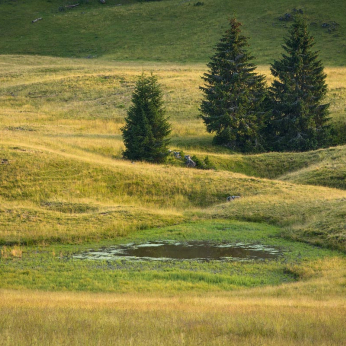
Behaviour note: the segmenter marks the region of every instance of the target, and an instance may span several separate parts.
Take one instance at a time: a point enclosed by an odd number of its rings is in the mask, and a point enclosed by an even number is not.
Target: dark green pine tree
[[[170,140],[166,138],[172,130],[165,115],[165,111],[163,106],[162,93],[156,77],[152,75],[148,77],[142,74],[138,79],[135,89],[132,96],[132,104],[128,111],[125,121],[125,125],[122,129],[123,138],[126,149],[124,150],[123,155],[125,158],[136,161],[141,160],[158,163],[164,162],[168,153],[167,146]]]
[[[271,67],[271,71],[275,79],[270,89],[270,95],[273,110],[268,125],[269,144],[273,150],[286,151],[290,150],[299,151],[312,150],[326,145],[329,139],[328,114],[328,104],[320,104],[327,92],[326,77],[321,60],[318,59],[318,52],[311,50],[314,45],[313,38],[308,32],[306,22],[298,16],[289,31],[289,35],[285,40],[283,47],[286,53],[282,55],[282,59],[274,62]]]
[[[214,144],[225,146],[235,150],[245,151],[257,151],[262,149],[262,139],[260,134],[264,121],[265,115],[263,111],[263,101],[266,96],[266,90],[264,77],[255,73],[256,66],[250,61],[254,58],[247,50],[248,45],[246,36],[241,35],[241,24],[235,19],[230,19],[230,27],[225,33],[216,47],[216,52],[207,65],[210,70],[202,77],[206,84],[200,88],[204,94],[204,98],[200,106],[201,116],[206,126],[208,132],[216,134],[213,140]]]

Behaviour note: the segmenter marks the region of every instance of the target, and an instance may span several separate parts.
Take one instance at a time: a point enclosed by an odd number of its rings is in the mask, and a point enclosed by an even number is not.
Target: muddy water
[[[160,242],[148,242],[140,244],[132,243],[104,248],[97,250],[90,250],[73,256],[77,259],[88,259],[111,260],[123,259],[132,260],[157,260],[161,261],[170,260],[202,260],[206,261],[211,260],[229,260],[238,261],[275,259],[283,254],[278,249],[269,246],[254,244],[237,243],[233,244],[221,243],[215,243],[203,241],[175,242],[173,241],[164,241]]]

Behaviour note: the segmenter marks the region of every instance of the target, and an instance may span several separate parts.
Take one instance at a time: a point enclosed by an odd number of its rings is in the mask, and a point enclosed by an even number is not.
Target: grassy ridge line
[[[12,203],[1,199],[0,218],[0,245],[8,245],[21,244],[28,245],[32,244],[71,243],[95,242],[127,236],[139,230],[178,224],[186,220],[181,214],[173,210],[155,210],[147,208],[103,204],[97,203],[93,200],[77,200],[73,199],[68,201],[55,200],[42,203],[41,207],[29,202]]]
[[[318,196],[312,187],[305,185],[301,185],[299,192],[298,187],[293,189],[282,189],[268,196],[262,195],[249,197],[231,205],[221,205],[210,208],[202,214],[204,217],[215,218],[227,218],[255,222],[265,222],[279,226],[284,228],[282,235],[291,239],[302,241],[319,246],[336,248],[342,251],[346,251],[346,240],[344,223],[346,212],[345,195],[339,195],[339,192],[334,190],[335,196],[332,189],[325,190],[326,194],[324,198],[320,195]]]
[[[321,186],[325,186],[342,189],[346,189],[346,146],[341,146],[302,153],[266,153],[254,155],[242,155],[236,154],[232,155],[222,154],[216,154],[205,152],[194,151],[190,152],[201,158],[208,156],[213,165],[219,170],[223,170],[241,173],[251,176],[287,181],[294,183]]]
[[[87,198],[93,196],[105,201],[118,201],[126,204],[153,205],[159,202],[161,206],[170,206],[181,209],[189,206],[207,206],[219,200],[223,201],[234,188],[235,184],[232,180],[243,181],[243,184],[239,184],[236,192],[244,195],[252,195],[260,189],[267,188],[271,186],[283,186],[291,184],[256,179],[240,174],[227,172],[204,171],[168,166],[160,166],[143,163],[133,163],[123,160],[113,160],[92,154],[79,155],[71,151],[67,153],[38,146],[15,145],[19,142],[13,142],[8,146],[3,146],[2,153],[9,160],[9,164],[3,165],[2,174],[3,181],[2,190],[2,196],[10,200],[21,199],[21,195],[25,198],[37,202],[52,195],[69,197],[76,196]],[[171,196],[181,194],[186,204],[181,201],[172,202]],[[73,180],[77,185],[69,186]],[[93,184],[93,187],[88,187],[89,183]],[[21,185],[24,191],[19,188]],[[258,184],[258,188],[254,187]]]
[[[125,161],[116,161],[94,156],[86,157],[77,153],[68,153],[40,146],[24,146],[13,141],[8,152],[2,145],[1,154],[9,158],[9,164],[1,166],[2,198],[0,218],[1,222],[1,243],[7,243],[68,242],[93,241],[127,235],[132,231],[182,222],[183,218],[180,212],[173,206],[178,202],[169,200],[158,209],[153,207],[150,194],[146,195],[146,191],[150,190],[150,185],[142,188],[137,180],[141,170],[127,172],[132,164]],[[132,181],[138,189],[137,193],[131,190]],[[168,198],[157,196],[159,200]],[[157,177],[152,167],[152,174]],[[144,194],[142,202],[138,202]],[[180,199],[179,194],[176,199]],[[152,196],[154,200],[158,199]]]
[[[240,184],[238,192],[245,196],[250,196],[256,194],[260,191],[266,195],[272,193],[268,188],[280,187],[301,191],[302,187],[282,182],[250,177],[243,174],[224,171],[215,172],[209,170],[205,171],[162,165],[161,166],[138,162],[134,163],[126,160],[114,160],[97,155],[73,150],[66,152],[63,145],[58,149],[53,149],[38,145],[24,145],[19,142],[11,141],[3,144],[2,153],[9,159],[9,165],[3,165],[2,174],[4,185],[6,181],[11,182],[13,178],[18,181],[25,177],[22,182],[29,185],[30,180],[34,184],[40,182],[40,176],[42,177],[41,184],[47,179],[58,185],[60,182],[55,179],[72,180],[88,175],[89,171],[98,170],[107,172],[108,169],[114,176],[118,175],[122,180],[136,182],[141,181],[144,186],[153,184],[153,195],[159,195],[157,181],[161,181],[173,191],[177,190],[172,187],[181,185],[181,191],[184,191],[184,185],[192,185],[196,177],[205,181],[201,185],[219,183],[220,179],[224,179],[224,186],[231,184],[230,179],[248,182],[251,188],[247,189],[245,184]],[[212,203],[211,200],[203,202],[191,199],[191,203],[196,206],[203,206],[199,203]],[[139,203],[145,205],[142,199],[149,191],[139,195]],[[313,187],[308,189],[322,192],[329,189]],[[344,195],[345,192],[334,190],[334,194]],[[121,197],[125,191],[121,191],[120,196],[113,196],[111,200]],[[108,199],[107,194],[102,194],[99,198]],[[212,194],[214,192],[209,185],[206,189]],[[253,189],[258,184],[260,189]],[[227,188],[223,195],[227,196]],[[35,202],[40,198],[33,198]],[[197,183],[194,187],[198,190]],[[102,175],[97,178],[102,179]],[[62,192],[65,187],[61,187]],[[220,187],[219,192],[224,187]]]
[[[110,238],[115,235],[146,226],[160,225],[182,222],[182,210],[191,210],[185,215],[190,218],[196,216],[203,218],[230,218],[249,221],[266,222],[285,227],[290,230],[289,237],[303,239],[317,244],[345,249],[345,242],[343,224],[343,201],[346,197],[346,191],[320,187],[296,185],[285,182],[266,180],[229,172],[202,171],[168,166],[161,166],[106,159],[91,155],[83,157],[75,154],[42,149],[37,150],[14,146],[3,146],[2,151],[11,162],[7,165],[3,165],[1,173],[2,183],[0,190],[4,202],[2,207],[0,236],[3,242],[23,240],[31,243],[44,240],[68,242],[77,239],[83,240]],[[234,203],[223,204],[228,194],[241,195],[242,199]],[[194,209],[214,205],[220,205],[195,213]],[[29,203],[27,208],[17,208],[22,203]],[[154,216],[158,218],[158,222],[149,220]],[[102,231],[96,231],[103,222]],[[12,224],[9,230],[7,224]],[[12,206],[6,206],[10,202]]]
[[[294,183],[326,186],[343,189],[346,189],[346,175],[345,168],[346,146],[332,148],[303,153],[267,153],[255,155],[246,155],[234,154],[236,155],[218,154],[192,150],[187,153],[194,154],[201,158],[208,156],[213,165],[219,170],[229,171],[255,177],[290,181]],[[120,158],[121,154],[122,146],[121,138],[114,136],[88,136],[63,138],[63,144],[54,142],[46,137],[38,137],[35,133],[31,137],[26,139],[27,144],[24,147],[36,150],[41,150],[60,154],[68,158],[84,160],[86,162],[114,165],[114,159],[109,158],[115,156]],[[23,140],[23,136],[18,137],[18,142],[13,141],[14,136],[11,133],[11,139],[3,138],[3,142],[10,146],[16,147],[20,147]],[[117,160],[117,165],[130,165],[127,161]]]
[[[315,162],[313,162],[307,167],[294,172],[287,173],[277,179],[300,184],[306,184],[326,186],[337,188],[346,189],[346,147],[342,146],[325,150],[321,152],[321,159]]]
[[[107,5],[102,5],[95,1],[64,12],[59,12],[57,8],[65,4],[60,1],[33,0],[28,3],[18,3],[10,1],[4,1],[0,4],[1,8],[0,29],[3,33],[0,43],[0,51],[6,54],[34,54],[71,57],[103,56],[107,59],[130,60],[199,62],[208,60],[217,41],[226,28],[228,19],[235,13],[244,26],[244,32],[251,37],[251,45],[258,62],[267,64],[281,53],[282,38],[287,32],[286,23],[277,19],[294,8],[302,8],[311,26],[312,34],[316,37],[317,45],[326,64],[336,66],[344,66],[346,51],[343,43],[346,33],[344,13],[346,9],[344,1],[339,0],[329,3],[319,0],[290,1],[286,0],[271,0],[264,3],[248,0],[236,0],[231,2],[227,0],[204,1],[204,6],[193,6],[194,3],[177,0],[154,2],[145,2],[121,1],[122,6],[115,6],[121,2],[108,0]],[[335,21],[341,25],[331,34],[321,27],[322,23]],[[42,21],[32,24],[32,19],[43,17]]]

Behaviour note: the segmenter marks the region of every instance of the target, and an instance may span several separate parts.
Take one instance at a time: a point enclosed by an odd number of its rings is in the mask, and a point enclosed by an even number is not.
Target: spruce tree
[[[132,104],[128,111],[125,121],[125,125],[122,129],[123,138],[126,149],[123,153],[124,158],[136,161],[141,160],[158,163],[164,162],[168,152],[167,146],[169,142],[168,136],[171,131],[170,125],[165,115],[165,111],[163,106],[162,93],[156,77],[152,75],[148,77],[142,74],[138,79],[132,97]]]
[[[281,60],[275,61],[270,68],[275,79],[270,89],[273,111],[269,120],[268,137],[272,149],[282,151],[290,150],[299,151],[309,150],[324,146],[328,142],[329,130],[327,125],[328,117],[328,104],[320,104],[327,92],[326,78],[321,60],[318,59],[318,52],[312,50],[314,45],[313,38],[309,33],[305,22],[302,17],[297,17],[289,30],[289,35],[285,40],[283,47],[286,53],[282,55]]]
[[[225,146],[235,150],[246,151],[257,151],[262,149],[262,141],[260,133],[264,120],[264,113],[262,109],[263,101],[266,95],[266,91],[264,77],[255,73],[256,66],[250,62],[254,59],[247,49],[248,45],[246,37],[241,34],[241,23],[234,18],[230,20],[230,27],[225,33],[216,47],[216,52],[207,65],[210,71],[201,78],[207,83],[202,87],[200,87],[204,94],[204,98],[200,106],[201,116],[206,126],[208,132],[216,134],[213,140],[214,144]]]

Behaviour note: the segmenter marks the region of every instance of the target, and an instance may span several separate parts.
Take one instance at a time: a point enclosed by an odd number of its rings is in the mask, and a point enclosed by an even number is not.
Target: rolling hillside
[[[107,239],[148,227],[179,223],[195,215],[204,218],[217,217],[266,222],[285,227],[290,237],[344,249],[343,211],[346,186],[345,171],[345,146],[303,153],[265,153],[257,155],[239,155],[211,145],[212,136],[206,133],[201,120],[197,118],[200,93],[198,87],[203,65],[112,63],[101,63],[97,60],[78,60],[21,56],[1,56],[2,66],[0,96],[1,154],[7,163],[1,165],[2,228],[0,234],[2,244],[19,242],[34,243],[42,241],[63,242]],[[203,157],[207,156],[218,171],[190,169],[180,166],[133,163],[122,160],[121,152],[123,147],[120,131],[139,68],[156,72],[163,87],[167,111],[173,130],[170,148]],[[337,90],[346,71],[340,68],[330,70],[329,84]],[[236,204],[224,205],[227,195],[240,195],[244,198]],[[345,100],[333,98],[333,92],[329,97],[339,106]],[[319,185],[338,189],[305,186],[301,184]],[[337,118],[343,114],[336,112],[332,115]]]
[[[109,0],[103,5],[97,0],[83,0],[72,2],[61,0],[40,0],[24,1],[2,0],[0,4],[0,54],[28,54],[67,57],[98,58],[133,61],[206,62],[212,53],[212,49],[227,26],[228,19],[235,14],[243,24],[243,30],[250,38],[251,48],[259,64],[268,64],[281,54],[281,43],[290,22],[280,21],[278,18],[292,12],[294,8],[303,10],[324,62],[328,66],[344,66],[346,59],[346,22],[345,18],[346,4],[344,0],[332,0],[327,2],[320,0],[274,0],[255,2],[251,0],[206,0],[202,2],[193,0],[140,1],[130,0]],[[73,9],[64,6],[77,3],[81,4]],[[37,17],[43,20],[32,23]]]
[[[107,0],[103,5],[97,0],[0,0],[0,345],[206,345],[342,345],[346,337],[344,325],[346,310],[346,144],[309,152],[268,153],[243,155],[212,144],[212,135],[207,133],[199,114],[201,77],[215,46],[233,14],[242,22],[261,73],[271,82],[269,63],[280,56],[282,40],[291,22],[278,19],[299,9],[304,12],[326,68],[329,89],[326,102],[330,103],[330,123],[339,137],[337,143],[346,143],[346,2],[342,0],[271,0],[265,1],[243,0],[171,0],[161,1]],[[191,169],[172,157],[163,165],[127,161],[122,158],[123,145],[121,131],[137,77],[143,72],[155,74],[162,87],[165,107],[172,127],[170,149],[204,159],[207,155],[214,168],[209,170]],[[256,249],[269,245],[279,255],[273,260],[207,260],[127,261],[123,259],[81,260],[78,256],[91,249],[97,252],[119,244],[140,244],[166,240],[184,243],[192,241],[225,245],[250,244]],[[230,195],[241,196],[229,203],[225,199]]]

